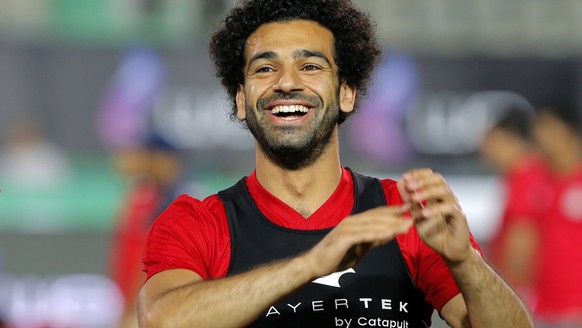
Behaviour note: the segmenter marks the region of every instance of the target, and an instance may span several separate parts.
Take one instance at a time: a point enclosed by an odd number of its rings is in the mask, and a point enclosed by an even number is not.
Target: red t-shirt
[[[144,256],[144,267],[148,278],[161,271],[178,268],[192,270],[205,279],[223,278],[227,273],[230,260],[230,235],[224,205],[216,194],[201,201],[183,194],[157,219],[148,234]],[[247,187],[258,207],[271,221],[286,228],[306,230],[311,229],[323,229],[336,226],[344,218],[350,215],[354,204],[352,175],[344,168],[341,180],[331,197],[315,212],[307,219],[263,188],[259,183],[254,172],[246,181]],[[415,283],[424,293],[428,302],[439,311],[446,303],[460,292],[447,266],[438,254],[423,243],[414,227],[407,234],[398,236],[397,240]],[[394,205],[403,203],[394,180],[381,180],[388,204]],[[471,239],[473,246],[478,249],[475,241]]]
[[[502,262],[505,239],[509,229],[515,224],[524,223],[529,223],[538,226],[542,211],[547,207],[546,202],[548,194],[548,170],[542,159],[538,156],[532,154],[526,157],[515,167],[503,175],[503,182],[505,189],[505,207],[499,228],[490,243],[490,250],[489,257],[494,264],[502,267]]]
[[[549,198],[550,204],[541,221],[540,248],[540,262],[537,289],[539,299],[535,313],[540,317],[550,319],[558,317],[577,316],[582,318],[582,164],[576,171],[566,176],[559,176],[552,179],[551,186],[552,194]]]

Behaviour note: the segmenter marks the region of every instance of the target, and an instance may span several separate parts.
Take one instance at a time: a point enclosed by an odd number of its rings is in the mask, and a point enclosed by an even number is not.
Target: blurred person
[[[137,295],[145,279],[145,275],[142,269],[142,258],[143,246],[147,230],[160,212],[181,192],[180,185],[182,178],[182,164],[181,151],[156,134],[152,134],[141,146],[115,150],[113,154],[114,165],[119,173],[127,182],[127,188],[122,207],[119,212],[114,232],[111,253],[111,277],[120,289],[124,299],[125,305],[123,318],[120,327],[137,327],[136,300]]]
[[[527,302],[531,308],[535,305],[535,292],[531,289],[537,269],[538,226],[543,208],[547,183],[547,168],[545,163],[535,147],[531,130],[533,112],[522,108],[509,108],[486,133],[480,145],[480,153],[483,160],[498,170],[501,174],[501,181],[504,191],[504,207],[498,228],[488,246],[488,257],[492,263]]]
[[[67,153],[61,146],[48,138],[34,120],[26,118],[20,118],[11,123],[6,132],[4,143],[0,155],[0,183],[20,188],[33,190],[50,188],[59,186],[67,181],[72,172],[72,166]]]
[[[144,240],[147,230],[157,215],[176,195],[177,186],[181,183],[181,152],[150,128],[151,112],[155,102],[163,91],[166,79],[166,63],[158,49],[146,43],[135,43],[124,49],[117,68],[105,87],[97,117],[97,133],[102,143],[111,156],[114,166],[119,174],[126,182],[126,189],[122,205],[119,210],[111,244],[110,263],[111,276],[123,295],[125,305],[120,327],[137,327],[137,316],[135,310],[136,296],[145,278],[141,268],[141,260]],[[138,5],[145,5],[144,1],[138,1]]]
[[[535,311],[535,315],[540,327],[555,327],[559,328],[582,327],[582,135],[581,137],[582,121],[578,110],[568,105],[553,105],[549,106],[540,106],[534,124],[534,133],[536,142],[548,162],[551,172],[551,193],[548,199],[548,205],[543,214],[543,219],[540,224],[539,270],[536,288],[539,298]]]
[[[349,0],[319,1],[246,0],[238,3],[210,41],[211,56],[232,102],[233,116],[244,122],[256,140],[256,170],[232,187],[201,200],[182,195],[155,221],[148,234],[143,262],[148,278],[138,299],[140,324],[144,327],[170,326],[175,327],[291,327],[372,326],[427,327],[435,307],[451,327],[532,327],[527,310],[513,291],[485,262],[469,231],[465,215],[443,177],[426,168],[408,171],[399,182],[366,177],[341,166],[339,152],[339,126],[354,111],[380,55],[372,20]]]

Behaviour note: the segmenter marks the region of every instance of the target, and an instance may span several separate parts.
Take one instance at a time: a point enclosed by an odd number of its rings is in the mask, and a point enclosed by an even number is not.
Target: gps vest
[[[423,293],[415,287],[397,242],[394,240],[389,243],[374,249],[362,258],[358,264],[346,271],[315,280],[280,302],[271,306],[268,310],[260,315],[250,327],[384,327],[407,328],[430,326],[430,317],[433,310],[432,306],[426,302]],[[231,258],[229,266],[228,275],[239,273],[260,265],[295,256],[311,248],[323,238],[331,229],[313,230],[296,230],[278,226],[272,222],[260,211],[246,188],[245,178],[234,186],[218,193],[225,206],[231,237]],[[357,213],[387,204],[380,180],[353,173],[355,203],[351,214]]]

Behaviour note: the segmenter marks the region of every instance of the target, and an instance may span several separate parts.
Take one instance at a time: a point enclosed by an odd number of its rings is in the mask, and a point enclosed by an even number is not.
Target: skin
[[[385,206],[347,217],[313,248],[296,257],[265,265],[244,273],[205,282],[196,273],[181,269],[164,271],[151,277],[143,287],[139,302],[139,319],[142,327],[239,327],[248,325],[271,305],[316,278],[350,267],[372,248],[387,243],[397,235],[406,233],[414,224],[425,242],[443,256],[464,293],[449,300],[440,313],[452,327],[518,327],[531,327],[530,319],[524,307],[512,291],[486,264],[470,245],[466,219],[443,178],[427,169],[409,171],[398,184],[402,196],[407,203],[428,202],[424,210],[416,206]],[[296,145],[324,120],[329,110],[353,111],[356,94],[355,89],[339,80],[338,69],[333,57],[333,36],[330,31],[311,21],[291,21],[263,25],[249,37],[246,48],[245,83],[239,86],[237,97],[238,118],[244,121],[255,115],[260,125],[282,145]],[[285,168],[268,156],[260,143],[256,146],[256,175],[262,186],[307,218],[328,199],[339,183],[341,176],[337,124],[321,154],[312,162],[294,169]],[[300,119],[288,121],[277,119],[257,106],[261,99],[279,93],[299,92],[307,96],[320,98],[321,103]],[[405,215],[410,209],[413,215],[413,221]],[[437,221],[435,215],[445,218]],[[329,106],[335,101],[337,106]]]
[[[582,141],[576,131],[574,131],[563,122],[552,114],[542,111],[535,120],[533,130],[536,143],[548,162],[553,172],[558,175],[562,175],[566,176],[576,168],[582,158]]]
[[[480,146],[480,153],[483,159],[490,164],[501,171],[509,171],[518,165],[523,157],[530,154],[532,150],[528,142],[527,142],[521,137],[512,132],[506,130],[502,128],[496,127],[487,132]]]

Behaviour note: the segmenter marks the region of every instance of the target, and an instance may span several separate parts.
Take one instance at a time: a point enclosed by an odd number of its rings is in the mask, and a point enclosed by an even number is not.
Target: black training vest
[[[433,309],[425,300],[424,296],[414,285],[397,242],[393,241],[373,250],[362,258],[357,265],[336,279],[327,279],[326,284],[311,282],[287,298],[272,306],[258,317],[251,327],[388,327],[402,328],[428,327]],[[257,207],[246,187],[245,177],[234,186],[218,193],[225,206],[231,237],[231,256],[228,275],[243,272],[259,265],[294,256],[309,249],[322,239],[332,229],[312,230],[295,230],[279,226],[270,221]],[[378,179],[363,176],[353,172],[355,201],[353,214],[386,204],[384,192]]]

